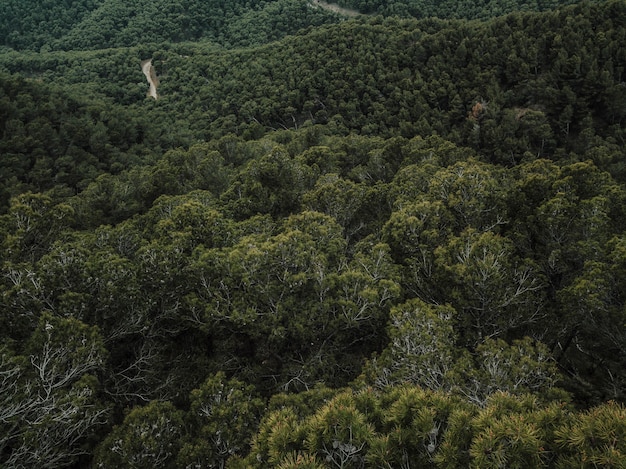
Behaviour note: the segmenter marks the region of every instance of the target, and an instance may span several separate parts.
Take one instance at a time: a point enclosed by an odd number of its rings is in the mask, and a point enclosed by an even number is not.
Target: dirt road
[[[362,15],[358,11],[346,8],[341,7],[335,4],[329,3],[319,0],[311,0],[311,4],[330,11],[346,16],[350,17],[354,17]]]
[[[155,99],[155,101],[158,97],[157,89],[159,85],[159,81],[154,68],[152,65],[152,59],[148,59],[141,61],[141,68],[150,86],[147,95]],[[349,17],[354,17],[362,15],[358,11],[341,7],[335,4],[326,2],[321,0],[310,0],[312,5],[321,8]]]
[[[159,83],[156,73],[152,64],[152,59],[148,59],[141,62],[141,67],[144,74],[145,75],[150,86],[148,93],[148,97],[149,96],[157,100],[157,90]]]

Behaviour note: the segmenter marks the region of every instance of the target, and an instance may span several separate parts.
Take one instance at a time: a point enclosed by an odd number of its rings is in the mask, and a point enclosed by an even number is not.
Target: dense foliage
[[[171,1],[167,0],[85,0],[69,2],[60,2],[53,0],[5,0],[0,6],[0,44],[19,50],[32,50],[46,52],[52,50],[81,50],[128,46],[146,43],[209,40],[228,47],[265,43],[293,33],[303,28],[339,21],[337,15],[324,9],[312,7],[307,0],[194,0]]]
[[[180,0],[175,2],[166,0],[75,0],[71,2],[60,2],[53,0],[4,0],[0,6],[0,45],[19,50],[30,50],[46,52],[52,50],[91,50],[154,43],[208,40],[226,47],[237,47],[263,44],[297,32],[305,28],[337,23],[344,15],[328,7],[328,3],[311,0],[231,0],[227,2],[216,0]],[[337,4],[367,15],[414,17],[419,19],[433,17],[453,19],[486,19],[518,11],[542,11],[573,3],[574,0],[514,0],[509,1],[493,0],[482,2],[469,1],[397,0],[338,0]]]
[[[457,0],[397,0],[393,1],[381,0],[338,0],[337,4],[355,9],[363,13],[372,14],[410,16],[417,18],[437,17],[442,18],[487,19],[517,11],[542,11],[554,9],[560,6],[575,3],[573,0],[488,0],[481,1]]]
[[[0,462],[3,467],[481,467],[622,467],[626,456],[626,168],[625,3],[581,4],[542,13],[516,13],[487,21],[361,17],[345,21],[305,2],[67,2],[43,2],[49,9],[32,8],[33,2],[14,0],[2,5],[19,16],[22,35],[0,24],[4,43],[27,52],[6,49],[0,55]],[[160,81],[158,99],[149,98],[140,63],[150,57]],[[135,29],[150,16],[154,32],[142,37]],[[378,12],[378,3],[344,5]],[[399,9],[413,2],[384,2]]]

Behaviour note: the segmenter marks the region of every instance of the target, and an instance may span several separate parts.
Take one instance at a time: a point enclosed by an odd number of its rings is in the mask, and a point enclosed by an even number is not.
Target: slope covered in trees
[[[586,5],[544,15],[516,14],[487,23],[367,19],[319,29],[260,48],[226,51],[200,44],[147,44],[139,47],[88,52],[63,52],[40,54],[10,52],[0,55],[0,67],[11,73],[22,73],[55,87],[72,88],[72,95],[90,93],[92,111],[123,104],[113,115],[128,115],[119,121],[150,121],[150,127],[133,124],[129,130],[142,128],[133,149],[184,146],[233,133],[255,139],[274,129],[295,129],[308,123],[326,124],[342,135],[349,132],[386,137],[438,134],[458,145],[471,147],[490,161],[511,166],[529,158],[548,156],[552,159],[592,159],[602,169],[623,181],[622,142],[626,104],[623,90],[624,36],[624,5],[619,2],[600,8]],[[148,85],[140,71],[140,62],[151,56],[161,81],[159,102],[145,101]],[[30,119],[11,115],[13,124],[27,128]],[[125,146],[113,136],[112,147]],[[34,118],[50,119],[33,112]]]
[[[409,16],[417,18],[439,17],[440,18],[487,19],[518,11],[543,11],[555,9],[561,6],[578,2],[571,0],[515,0],[511,1],[497,0],[474,1],[460,0],[396,0],[392,1],[382,0],[338,0],[337,4],[356,9],[362,13],[371,14]]]
[[[226,47],[236,47],[264,44],[306,28],[335,23],[345,16],[309,0],[233,0],[226,2],[214,0],[182,0],[174,2],[165,0],[77,0],[70,2],[60,2],[53,0],[5,0],[0,6],[0,45],[20,50],[86,50],[138,45],[144,43],[208,40]],[[486,19],[518,11],[545,11],[576,2],[570,0],[530,1],[526,0],[508,1],[492,0],[487,2],[400,0],[388,1],[366,0],[338,0],[337,5],[350,8],[365,14],[421,18],[436,17],[443,18]]]
[[[231,0],[227,2],[215,0],[186,0],[173,2],[168,0],[87,0],[71,2],[59,2],[52,0],[7,0],[0,5],[0,44],[19,50],[89,50],[138,45],[143,43],[209,40],[227,47],[260,44],[275,40],[307,27],[337,22],[340,16],[326,10],[313,7],[308,0],[269,0],[265,1]]]
[[[621,467],[626,456],[626,296],[626,178],[624,158],[626,3],[614,1],[598,5],[583,4],[544,13],[518,13],[488,21],[367,17],[309,29],[266,45],[231,50],[163,35],[147,44],[104,50],[32,52],[4,51],[0,56],[0,312],[0,466],[23,467]],[[150,56],[160,80],[159,100],[149,98],[139,63]],[[248,3],[229,4],[244,16]],[[229,12],[225,28],[239,21]]]

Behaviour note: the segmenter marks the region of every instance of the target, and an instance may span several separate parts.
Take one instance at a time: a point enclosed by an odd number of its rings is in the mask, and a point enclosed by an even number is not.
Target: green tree
[[[439,467],[438,463],[447,446],[454,445],[462,446],[462,439],[448,441],[449,426],[454,425],[455,414],[468,413],[472,410],[471,406],[446,393],[435,392],[411,385],[402,385],[387,389],[386,393],[379,397],[383,418],[380,432],[367,454],[367,462],[380,467]]]
[[[463,232],[460,237],[452,237],[447,244],[436,249],[435,259],[439,282],[445,286],[441,295],[450,301],[458,313],[464,339],[469,344],[476,344],[482,342],[483,338],[504,337],[514,329],[527,327],[537,321],[543,314],[540,293],[543,287],[543,281],[534,263],[526,259],[517,258],[514,247],[509,239],[490,232],[478,232],[470,229]]]
[[[460,383],[460,392],[470,400],[482,406],[488,401],[490,397],[499,392],[504,392],[514,395],[531,394],[536,397],[548,401],[559,399],[566,399],[567,395],[555,388],[559,378],[556,362],[546,345],[526,337],[508,344],[500,339],[496,340],[488,339],[479,345],[473,355],[474,367],[469,367],[461,359],[457,364],[457,373],[461,376]]]
[[[95,467],[106,468],[120,467],[125,468],[150,468],[155,467],[172,468],[176,467],[176,457],[180,448],[180,441],[184,431],[183,413],[168,402],[154,401],[142,407],[136,407],[126,416],[121,424],[115,427],[99,445],[95,451],[93,463]]]
[[[337,174],[331,173],[322,176],[318,179],[313,189],[305,193],[303,197],[303,204],[307,209],[324,213],[332,217],[343,227],[346,240],[351,243],[356,239],[361,239],[368,234],[374,231],[378,224],[385,214],[384,210],[373,209],[380,206],[381,195],[379,190],[364,183],[356,183],[342,178]]]
[[[2,348],[0,361],[1,373],[0,425],[2,429],[0,462],[8,467],[41,467],[48,468],[66,466],[76,463],[80,457],[90,453],[97,435],[107,420],[108,408],[99,398],[101,388],[98,377],[104,367],[107,353],[102,339],[97,328],[88,326],[75,319],[66,319],[44,314],[26,346],[25,356],[14,355],[6,346]]]
[[[552,455],[546,454],[544,446],[547,442],[546,433],[550,434],[554,432],[553,428],[560,423],[558,408],[551,412],[547,412],[539,408],[530,395],[515,399],[503,393],[494,395],[487,403],[486,407],[473,420],[474,433],[469,451],[471,459],[471,467],[482,467],[495,468],[503,466],[517,468],[542,466]]]
[[[626,455],[625,437],[626,431],[626,411],[622,405],[611,401],[586,411],[581,412],[560,428],[556,434],[558,442],[562,449],[557,456],[557,467],[562,468],[575,466],[583,468],[601,467],[612,468],[618,468],[623,466]]]
[[[188,426],[191,430],[191,436],[187,442],[183,444],[177,459],[177,464],[181,466],[224,467],[230,458],[246,456],[249,450],[251,436],[256,432],[264,402],[254,395],[254,388],[236,379],[227,380],[223,372],[219,372],[205,381],[202,385],[191,393],[191,404],[188,416]]]
[[[391,308],[388,330],[390,342],[381,356],[370,365],[375,375],[372,379],[377,386],[385,387],[403,383],[409,383],[433,390],[450,390],[454,384],[453,370],[458,353],[456,332],[454,328],[456,312],[449,306],[427,304],[417,298]]]
[[[70,205],[64,204],[55,205],[49,196],[27,192],[12,199],[9,214],[9,233],[5,240],[5,248],[8,253],[7,258],[21,261],[26,260],[35,261],[48,250],[50,246],[61,232],[69,227],[73,219],[74,212]]]
[[[305,437],[304,443],[308,452],[316,454],[318,460],[323,460],[328,467],[349,468],[363,467],[369,445],[374,436],[374,428],[368,421],[367,416],[360,411],[351,392],[347,391],[338,395],[331,401],[319,409],[317,413],[305,421],[303,430]]]
[[[390,246],[390,250],[393,260],[402,266],[402,277],[404,289],[410,294],[429,302],[439,301],[442,285],[437,282],[436,273],[435,249],[445,243],[450,235],[453,222],[453,216],[441,202],[420,201],[406,204],[392,213],[382,230],[383,240]],[[448,297],[442,301],[449,301]]]
[[[222,200],[228,208],[228,212],[240,219],[260,213],[266,213],[276,216],[283,216],[299,211],[302,194],[312,183],[310,169],[290,157],[284,148],[271,143],[272,146],[263,156],[248,163],[242,170],[222,196]]]
[[[506,210],[503,205],[506,182],[505,174],[496,167],[475,161],[470,159],[442,169],[433,175],[429,185],[429,198],[434,201],[441,201],[455,217],[455,231],[459,232],[469,227],[482,231],[496,231],[501,224],[507,223]]]

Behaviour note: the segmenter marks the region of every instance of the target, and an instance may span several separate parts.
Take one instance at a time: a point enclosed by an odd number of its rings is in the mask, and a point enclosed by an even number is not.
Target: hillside
[[[314,7],[308,0],[270,0],[266,1],[234,0],[226,2],[215,0],[186,0],[174,2],[167,0],[79,0],[68,3],[51,0],[7,0],[0,5],[0,44],[19,50],[89,50],[133,46],[145,43],[207,40],[230,48],[264,43],[275,40],[307,27],[337,22],[341,17],[326,9]]]
[[[336,4],[354,9],[366,14],[374,14],[386,16],[396,15],[421,19],[431,17],[455,19],[487,19],[515,12],[544,11],[556,9],[561,6],[578,3],[570,0],[518,0],[514,1],[500,0],[471,1],[465,0],[396,0],[392,1],[382,0],[338,0]]]
[[[474,6],[444,2],[340,2],[365,14],[351,17],[297,0],[218,2],[114,1],[34,2],[9,0],[0,19],[0,169],[0,467],[226,467],[235,468],[356,467],[621,467],[626,456],[626,147],[626,48],[625,1],[566,5],[483,2]],[[150,96],[145,72],[158,79],[158,97]]]
[[[167,0],[76,0],[69,2],[59,2],[55,0],[4,0],[0,6],[0,45],[19,50],[47,51],[54,50],[88,50],[134,46],[146,43],[173,42],[205,40],[227,47],[258,45],[273,41],[306,28],[335,23],[358,13],[421,18],[435,17],[454,19],[486,19],[514,12],[542,11],[573,3],[573,0],[551,0],[547,1],[523,0],[510,1],[492,0],[485,2],[450,0],[441,1],[409,0],[380,1],[370,0],[343,0],[336,3],[305,0],[233,0],[226,2],[215,0],[185,0],[174,2]]]

